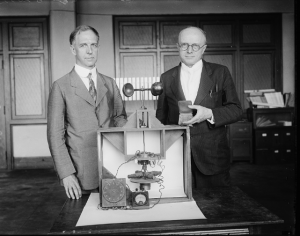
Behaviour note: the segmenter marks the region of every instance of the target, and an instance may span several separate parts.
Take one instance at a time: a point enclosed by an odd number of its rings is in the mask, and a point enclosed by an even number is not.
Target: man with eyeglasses
[[[222,65],[208,62],[202,59],[204,52],[207,47],[206,42],[206,34],[202,29],[195,27],[187,27],[180,32],[178,38],[178,47],[181,63],[177,66],[162,74],[161,81],[163,84],[163,93],[159,96],[158,101],[156,116],[163,124],[168,125],[177,124],[190,126],[190,133],[191,137],[190,141],[193,184],[193,188],[198,188],[216,186],[230,186],[230,152],[227,138],[225,125],[236,122],[241,119],[242,113],[242,108],[231,76],[228,68]],[[190,101],[190,105],[182,109],[181,105],[183,101]],[[182,111],[188,111],[190,107],[190,118],[184,117]]]

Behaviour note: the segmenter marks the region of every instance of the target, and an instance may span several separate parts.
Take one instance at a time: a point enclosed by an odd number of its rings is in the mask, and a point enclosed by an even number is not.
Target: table
[[[75,227],[75,226],[88,199],[89,195],[83,195],[82,199],[77,200],[67,199],[58,217],[50,230],[49,234],[139,234],[210,234],[214,233],[223,234],[257,234],[261,233],[261,228],[265,225],[280,224],[284,223],[284,221],[256,202],[237,187],[227,187],[207,188],[199,190],[193,190],[193,197],[199,207],[207,219],[195,220],[186,220],[166,221],[152,222],[130,223],[116,224],[96,225]]]

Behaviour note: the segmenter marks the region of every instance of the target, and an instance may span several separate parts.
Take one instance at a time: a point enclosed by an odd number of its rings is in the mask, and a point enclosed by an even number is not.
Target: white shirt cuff
[[[208,119],[206,120],[212,124],[215,124],[213,113],[212,114],[212,115],[210,119]]]

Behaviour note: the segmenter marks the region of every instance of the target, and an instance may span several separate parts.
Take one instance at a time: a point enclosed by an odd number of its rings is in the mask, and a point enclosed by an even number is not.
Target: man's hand
[[[80,187],[77,178],[73,175],[75,174],[71,174],[71,175],[66,177],[62,180],[66,193],[69,199],[70,198],[75,199],[75,198],[78,199],[82,196],[81,188]]]
[[[202,106],[198,105],[189,105],[188,107],[192,109],[196,109],[197,111],[196,115],[191,119],[182,123],[185,125],[192,126],[193,124],[202,122],[206,120],[211,118],[213,114],[212,115],[212,110]]]

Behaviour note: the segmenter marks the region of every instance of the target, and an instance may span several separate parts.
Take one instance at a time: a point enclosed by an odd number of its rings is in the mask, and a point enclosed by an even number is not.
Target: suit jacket
[[[98,171],[97,138],[97,129],[115,126],[121,127],[126,124],[126,114],[118,87],[113,79],[99,73],[97,73],[97,99],[96,104],[79,76],[74,69],[71,72],[54,82],[49,96],[48,107],[48,116],[47,137],[51,154],[53,158],[58,175],[61,180],[69,175],[74,174],[78,177],[79,183],[82,189],[93,189],[98,187],[99,183]]]
[[[227,67],[217,64],[207,62],[203,60],[203,66],[200,83],[197,95],[195,100],[194,105],[200,105],[212,109],[215,123],[213,125],[207,121],[195,124],[190,128],[191,140],[191,153],[197,167],[203,174],[210,175],[217,174],[229,170],[230,166],[230,153],[226,133],[226,129],[225,125],[238,121],[242,115],[242,110],[231,75]],[[178,101],[182,100],[186,100],[183,91],[180,80],[180,74],[181,66],[179,65],[166,72],[161,75],[161,81],[163,84],[163,93],[159,96],[156,114],[156,116],[164,125],[178,124],[179,114]]]

